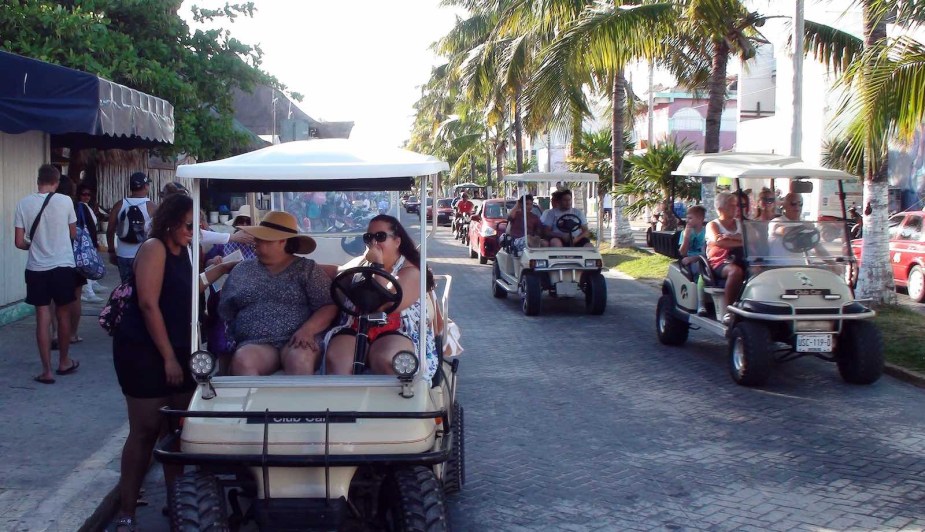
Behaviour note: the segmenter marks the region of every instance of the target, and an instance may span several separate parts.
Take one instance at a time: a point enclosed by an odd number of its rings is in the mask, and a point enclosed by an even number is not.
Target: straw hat
[[[296,251],[297,254],[310,254],[316,247],[316,243],[309,235],[299,234],[297,221],[293,215],[282,211],[269,211],[257,226],[242,226],[238,228],[251,235],[255,238],[261,240],[273,241],[295,239],[299,242],[299,247]]]
[[[226,225],[233,226],[238,217],[246,217],[250,218],[252,222],[258,218],[257,214],[254,210],[250,205],[245,204],[240,207],[238,211],[234,212],[230,218],[223,223]]]

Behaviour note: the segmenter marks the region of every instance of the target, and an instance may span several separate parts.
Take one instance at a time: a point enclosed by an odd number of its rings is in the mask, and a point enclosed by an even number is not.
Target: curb
[[[119,505],[118,486],[118,481],[109,492],[105,495],[91,515],[86,520],[77,532],[92,532],[105,531],[109,523],[118,510]]]
[[[888,362],[884,366],[884,373],[897,379],[921,388],[925,388],[925,374],[898,366]]]

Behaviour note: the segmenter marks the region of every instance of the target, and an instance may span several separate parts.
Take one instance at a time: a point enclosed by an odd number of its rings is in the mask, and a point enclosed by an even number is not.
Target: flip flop
[[[78,360],[72,358],[72,363],[70,367],[66,369],[60,369],[56,370],[56,375],[67,375],[75,372],[79,368],[80,364]]]
[[[76,344],[81,342],[84,340],[83,338],[78,336],[76,339],[72,339],[70,342],[70,344]]]
[[[43,384],[53,384],[56,382],[55,379],[51,378],[45,378],[40,375],[33,378],[34,381]]]

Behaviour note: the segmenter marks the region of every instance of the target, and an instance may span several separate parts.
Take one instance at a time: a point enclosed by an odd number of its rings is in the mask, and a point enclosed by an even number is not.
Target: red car
[[[514,207],[516,200],[512,199],[490,199],[485,201],[480,205],[476,205],[474,213],[470,218],[469,231],[469,252],[471,258],[479,257],[479,264],[486,264],[489,259],[494,259],[499,247],[499,237],[506,227],[508,211]],[[542,210],[534,204],[533,211],[537,216],[541,216]]]
[[[451,225],[454,217],[454,211],[452,205],[452,198],[437,199],[437,224],[447,226]],[[432,219],[432,212],[433,208],[429,200],[426,210],[426,219],[429,224]]]
[[[889,255],[893,273],[894,282],[897,287],[907,287],[910,298],[919,302],[925,302],[925,233],[923,233],[923,219],[925,212],[919,211],[910,211],[892,215],[889,220]],[[852,245],[853,250],[860,262],[862,240],[853,240]]]

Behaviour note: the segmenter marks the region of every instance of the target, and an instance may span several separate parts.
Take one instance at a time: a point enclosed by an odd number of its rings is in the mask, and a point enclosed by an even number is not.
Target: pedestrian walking
[[[129,181],[130,195],[117,202],[110,211],[107,232],[107,243],[111,263],[118,266],[121,280],[124,284],[132,273],[132,266],[139,248],[146,238],[146,230],[154,212],[154,204],[148,199],[150,180],[142,171],[131,174]]]
[[[77,213],[77,225],[86,229],[90,236],[94,244],[98,245],[98,220],[96,215],[90,205],[93,194],[93,189],[88,185],[82,184],[77,187],[77,195],[75,201],[75,210]],[[82,302],[97,303],[103,301],[102,298],[95,294],[94,285],[100,286],[92,280],[87,280],[87,284],[82,287],[82,293],[80,297]]]
[[[52,302],[56,305],[54,312],[58,322],[57,337],[59,352],[58,376],[74,373],[79,366],[79,362],[69,357],[72,305],[75,300],[76,271],[72,243],[76,235],[76,215],[72,201],[68,196],[55,193],[61,178],[60,172],[53,165],[45,164],[39,168],[37,179],[38,192],[29,195],[18,202],[14,217],[14,243],[17,248],[28,251],[25,274],[26,290],[26,303],[34,306],[36,310],[36,338],[43,371],[33,380],[45,384],[53,384],[55,380],[51,368],[51,346]]]

